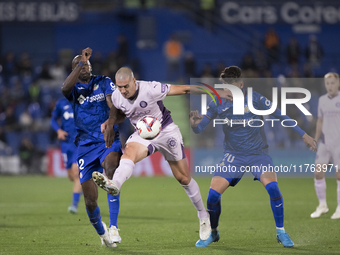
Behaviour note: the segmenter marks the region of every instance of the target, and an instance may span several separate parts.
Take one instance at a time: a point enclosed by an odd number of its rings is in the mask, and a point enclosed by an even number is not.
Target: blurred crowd
[[[0,155],[20,155],[23,163],[27,165],[32,164],[28,159],[35,156],[43,155],[50,146],[58,146],[55,132],[51,129],[50,124],[51,113],[57,100],[62,97],[60,88],[65,78],[71,71],[71,63],[74,53],[67,50],[60,52],[58,59],[54,62],[45,62],[40,66],[33,66],[30,54],[24,53],[16,55],[12,52],[8,52],[1,58],[0,75]],[[280,45],[280,39],[274,29],[269,29],[263,39],[263,46],[255,51],[245,53],[243,57],[241,56],[238,63],[230,63],[227,59],[206,63],[202,68],[198,67],[194,53],[186,51],[180,40],[175,35],[171,35],[164,45],[163,51],[167,66],[164,81],[179,83],[189,83],[190,77],[211,78],[218,78],[222,70],[229,65],[237,65],[241,67],[244,78],[261,78],[260,82],[254,82],[251,86],[260,93],[271,99],[271,87],[285,86],[308,87],[312,94],[312,98],[308,105],[314,117],[308,119],[295,110],[287,111],[291,118],[297,119],[300,126],[310,134],[314,136],[318,96],[325,93],[322,83],[316,82],[291,81],[286,78],[311,78],[315,77],[313,70],[319,65],[324,55],[322,47],[314,35],[310,36],[308,45],[302,47],[293,36],[287,45]],[[129,44],[124,36],[120,35],[117,39],[118,48],[105,56],[99,52],[95,52],[91,59],[94,74],[106,75],[114,79],[115,72],[122,66],[130,66],[134,71],[137,79],[143,79],[139,66],[139,61],[130,57],[129,50]],[[286,148],[300,146],[300,142],[295,133],[283,128],[268,130],[269,143],[274,147],[282,147]],[[211,133],[208,143],[200,144],[205,147],[214,146],[221,142],[219,131]],[[122,130],[123,140],[132,131],[128,121]],[[280,75],[272,69],[278,66],[285,68],[280,68]]]
[[[235,63],[231,63],[227,60],[220,60],[213,62],[206,62],[200,70],[197,66],[197,61],[193,52],[184,52],[184,47],[176,36],[172,35],[165,44],[165,56],[167,60],[167,80],[180,83],[189,83],[191,77],[196,77],[201,78],[203,83],[209,84],[212,78],[218,78],[220,74],[226,66],[232,65],[236,65],[241,68],[246,87],[254,87],[252,88],[272,101],[272,88],[275,87],[279,88],[279,93],[281,87],[299,87],[308,89],[311,93],[311,100],[304,105],[312,114],[312,116],[306,116],[293,105],[287,105],[287,115],[297,121],[298,125],[309,134],[314,136],[316,125],[318,100],[320,96],[326,93],[322,77],[326,72],[337,71],[331,66],[323,66],[320,72],[321,65],[324,55],[323,47],[318,41],[317,36],[313,35],[309,35],[307,44],[302,46],[295,37],[291,37],[286,45],[282,45],[279,37],[274,28],[269,28],[267,32],[263,35],[263,44],[255,50],[247,52]],[[275,125],[275,129],[265,126],[268,142],[271,148],[304,148],[303,142],[294,131],[281,125]],[[199,141],[197,145],[204,148],[208,147],[212,148],[221,145],[223,134],[221,128],[214,128],[210,126],[205,133],[205,139]],[[303,95],[293,94],[288,94],[288,98],[296,98]],[[280,95],[279,95],[278,108],[281,108]],[[193,110],[196,110],[201,106],[197,105]]]

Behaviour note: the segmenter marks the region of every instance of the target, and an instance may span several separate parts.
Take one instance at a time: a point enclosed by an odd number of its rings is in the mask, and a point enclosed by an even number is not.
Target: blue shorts
[[[121,145],[120,140],[115,140],[110,148],[105,148],[105,142],[99,143],[92,143],[84,145],[79,145],[78,150],[78,155],[77,159],[79,170],[79,174],[80,182],[82,183],[92,178],[92,172],[97,171],[103,173],[103,169],[101,165],[107,155],[111,152],[121,152]]]
[[[259,180],[260,182],[260,177],[263,172],[270,171],[270,169],[273,169],[273,163],[272,159],[269,155],[263,154],[265,155],[248,155],[246,156],[238,154],[234,154],[233,152],[226,152],[223,158],[220,162],[219,165],[215,171],[214,176],[219,176],[224,178],[228,181],[230,186],[235,186],[240,180],[246,172],[250,172],[254,175],[254,180]]]
[[[76,145],[72,142],[68,143],[65,142],[61,143],[61,150],[63,158],[65,168],[68,170],[72,168],[71,167],[73,163],[77,163],[77,149]]]

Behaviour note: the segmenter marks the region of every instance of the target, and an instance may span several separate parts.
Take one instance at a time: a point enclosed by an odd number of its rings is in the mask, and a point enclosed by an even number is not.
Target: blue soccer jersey
[[[54,109],[52,112],[51,124],[53,129],[57,132],[60,128],[68,133],[67,140],[61,142],[64,143],[73,143],[77,133],[74,121],[74,116],[72,107],[70,103],[67,99],[61,98],[63,99],[58,100]],[[61,120],[61,126],[57,123],[60,118]]]
[[[247,93],[245,93],[244,102],[244,115],[233,115],[233,103],[223,99],[222,105],[217,104],[213,101],[209,103],[209,107],[206,115],[210,118],[204,117],[200,124],[194,129],[194,133],[198,133],[206,127],[210,120],[218,118],[223,120],[223,131],[225,135],[224,144],[224,156],[219,165],[220,170],[214,172],[214,176],[220,176],[226,178],[231,186],[236,185],[242,177],[246,171],[251,171],[255,180],[260,180],[261,174],[269,169],[273,166],[272,160],[268,154],[268,146],[263,125],[263,118],[251,112],[248,107],[248,100]],[[267,110],[271,108],[271,102],[265,97],[254,91],[252,96],[253,102],[253,107],[258,110]],[[287,115],[281,115],[281,111],[278,109],[272,114],[276,119],[283,120],[291,120]],[[305,132],[296,125],[293,129],[302,137]]]
[[[70,169],[73,163],[76,163],[76,154],[77,149],[74,143],[75,138],[77,133],[74,121],[74,116],[72,107],[70,103],[67,99],[64,98],[57,101],[55,108],[52,113],[51,124],[52,128],[57,132],[60,128],[68,133],[66,140],[61,140],[61,151],[63,156],[64,164],[66,169]],[[60,126],[58,122],[59,118],[62,121]]]
[[[77,146],[92,143],[104,142],[104,138],[100,128],[101,124],[105,122],[108,119],[110,110],[106,101],[106,96],[111,94],[115,90],[115,86],[110,78],[105,76],[92,76],[90,81],[87,85],[78,81],[75,85],[68,99],[71,102],[74,113],[75,123],[78,134],[75,141]],[[116,133],[115,141],[119,140],[119,135],[118,126],[115,124],[114,129]]]
[[[264,117],[256,115],[249,110],[248,105],[248,98],[247,93],[245,93],[244,100],[244,115],[233,115],[233,102],[225,100],[222,101],[223,105],[217,104],[216,106],[214,101],[210,101],[206,116],[207,115],[211,120],[216,118],[225,120],[226,124],[223,124],[223,131],[225,135],[224,144],[224,150],[239,153],[243,155],[253,155],[268,154],[268,146],[266,137],[264,131],[264,127],[260,124]],[[271,108],[271,103],[268,99],[257,92],[253,91],[252,99],[254,108],[258,110],[266,110]],[[281,112],[278,108],[272,115],[280,120],[289,119],[289,117],[285,115],[281,116]],[[305,132],[297,126],[293,128],[302,136]]]

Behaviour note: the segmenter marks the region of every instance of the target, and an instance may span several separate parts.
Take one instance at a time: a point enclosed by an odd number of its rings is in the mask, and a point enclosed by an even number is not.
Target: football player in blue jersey
[[[67,99],[63,98],[58,100],[54,109],[52,113],[51,124],[52,128],[57,132],[57,136],[61,143],[60,145],[65,167],[67,170],[68,178],[74,182],[73,187],[73,194],[72,205],[68,207],[68,211],[73,214],[77,213],[78,209],[78,205],[82,190],[78,174],[78,167],[76,157],[77,148],[74,143],[74,140],[77,132],[75,127],[74,120],[73,110],[71,105]],[[59,125],[58,120],[61,120],[61,125]]]
[[[197,240],[196,247],[207,247],[210,243],[219,241],[220,235],[217,229],[221,210],[221,196],[229,186],[235,186],[240,180],[245,172],[244,166],[273,166],[272,160],[268,153],[268,147],[263,127],[256,127],[248,125],[223,125],[223,131],[225,135],[224,144],[224,156],[219,165],[228,169],[233,169],[233,171],[216,171],[212,179],[208,195],[207,206],[210,215],[211,227],[212,231],[208,240]],[[294,243],[284,229],[284,214],[283,199],[277,181],[276,173],[273,171],[264,171],[264,168],[257,167],[258,171],[252,171],[255,180],[259,180],[263,185],[269,194],[271,206],[276,225],[277,241],[285,247],[293,247]],[[211,120],[216,118],[234,120],[260,120],[262,116],[258,116],[249,111],[242,115],[233,115],[233,102],[224,99],[222,105],[215,105],[214,102],[210,103],[206,115],[202,117],[197,111],[190,112],[190,122],[194,132],[199,133],[205,129]],[[234,85],[241,89],[243,88],[243,81],[241,77],[241,68],[234,66],[229,66],[223,71],[220,76],[223,83]],[[265,97],[254,91],[252,96],[255,109],[260,110],[266,110],[270,108],[270,102]],[[296,125],[293,129],[301,136],[304,142],[311,150],[316,151],[316,141]],[[272,115],[281,120],[287,120],[290,118],[285,115],[281,116],[281,112],[278,108]],[[247,107],[247,96],[243,104]]]
[[[121,155],[121,145],[119,137],[118,126],[114,125],[115,135],[112,147],[106,149],[104,138],[101,132],[101,124],[105,122],[108,118],[110,109],[112,105],[111,94],[116,89],[110,77],[96,75],[92,75],[91,71],[92,69],[89,60],[92,53],[92,48],[87,48],[82,51],[82,55],[77,55],[72,62],[72,71],[66,79],[62,87],[62,92],[72,105],[77,133],[75,143],[78,148],[77,159],[79,170],[79,176],[82,187],[87,213],[92,224],[101,238],[102,244],[108,247],[116,247],[116,243],[120,243],[121,239],[118,232],[117,224],[120,196],[114,196],[107,194],[107,198],[109,206],[110,223],[109,230],[101,219],[100,209],[97,204],[98,194],[98,188],[92,179],[92,172],[97,171],[102,173],[104,167],[107,177],[112,178],[113,174],[119,163]]]

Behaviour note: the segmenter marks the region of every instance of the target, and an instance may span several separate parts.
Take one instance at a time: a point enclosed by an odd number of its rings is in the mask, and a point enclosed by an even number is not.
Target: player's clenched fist
[[[87,48],[82,50],[82,56],[81,61],[83,62],[87,62],[90,58],[92,54],[92,49],[88,47]]]

